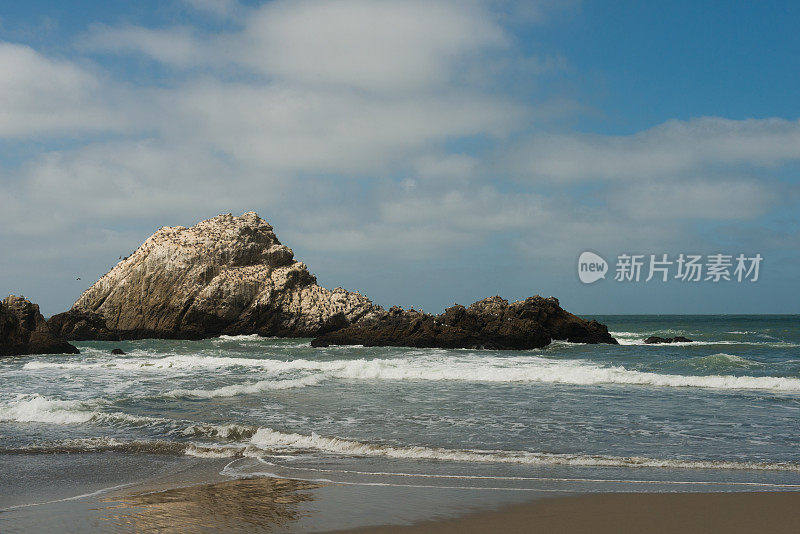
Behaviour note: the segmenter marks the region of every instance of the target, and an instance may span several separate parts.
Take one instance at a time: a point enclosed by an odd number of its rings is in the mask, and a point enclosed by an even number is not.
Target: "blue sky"
[[[67,309],[86,287],[162,225],[188,225],[220,213],[257,210],[325,285],[362,291],[382,305],[413,305],[430,311],[496,294],[515,300],[532,294],[557,295],[568,309],[580,313],[800,313],[800,188],[800,129],[796,96],[800,80],[800,7],[794,3],[536,1],[532,2],[377,0],[238,2],[234,0],[171,0],[156,2],[49,2],[44,0],[4,4],[0,15],[0,290],[30,296],[48,315]],[[588,286],[578,282],[576,261],[582,251],[593,250],[613,263],[619,253],[763,254],[764,260],[757,283],[619,283],[610,278]]]

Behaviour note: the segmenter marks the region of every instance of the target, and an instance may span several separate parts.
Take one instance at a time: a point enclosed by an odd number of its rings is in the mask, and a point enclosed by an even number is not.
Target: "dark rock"
[[[127,354],[121,349],[119,348],[115,348],[111,350],[111,354],[114,355],[123,355]]]
[[[322,347],[332,345],[395,346],[454,348],[513,349],[520,350],[545,347],[554,339],[583,343],[602,343],[617,344],[605,326],[595,321],[586,321],[564,311],[554,297],[546,298],[537,296],[509,304],[507,300],[497,297],[491,297],[477,302],[468,307],[456,305],[437,316],[411,310],[407,311],[395,306],[380,317],[325,334],[311,341],[313,347]]]
[[[62,338],[52,332],[44,318],[41,314],[38,306],[23,298],[10,295],[0,303],[0,356],[35,354],[78,354],[79,350]]]
[[[48,324],[53,332],[66,339],[79,341],[88,340],[111,341],[119,341],[123,339],[119,333],[109,329],[104,318],[98,313],[83,311],[73,309],[53,316],[48,320]]]
[[[682,336],[678,336],[671,338],[665,338],[657,336],[651,336],[643,340],[645,344],[665,344],[683,342],[692,342],[692,340]]]

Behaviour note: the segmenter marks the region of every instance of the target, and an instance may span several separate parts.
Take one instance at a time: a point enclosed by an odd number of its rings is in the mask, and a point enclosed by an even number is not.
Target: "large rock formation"
[[[53,334],[41,313],[37,305],[24,298],[11,295],[0,302],[0,356],[22,355],[29,354],[73,354],[80,353],[78,349],[61,338]]]
[[[616,343],[603,324],[588,322],[562,310],[556,298],[535,297],[511,304],[498,297],[482,300],[468,307],[454,306],[438,317],[394,308],[387,312],[361,295],[338,288],[330,291],[317,285],[305,264],[294,259],[292,250],[278,241],[271,226],[251,211],[239,217],[220,215],[191,227],[165,227],[156,232],[140,248],[109,271],[78,299],[71,310],[50,319],[51,329],[69,339],[113,340],[145,337],[168,338],[195,338],[252,333],[269,336],[316,337],[314,345],[342,344],[391,345],[429,347],[479,347],[503,349],[539,348],[556,339],[587,343]]]
[[[221,215],[189,227],[164,227],[151,236],[133,254],[122,261],[82,294],[70,311],[53,317],[50,322],[52,328],[69,339],[188,338],[243,334],[312,337],[385,312],[364,296],[338,288],[331,291],[319,286],[305,264],[294,259],[293,251],[279,241],[270,225],[252,211],[239,216]]]
[[[586,321],[563,310],[556,298],[535,296],[509,304],[507,300],[497,297],[491,297],[474,303],[468,307],[456,305],[437,316],[394,307],[387,313],[339,330],[328,333],[312,340],[312,346],[345,345],[433,347],[452,348],[523,349],[541,348],[547,345],[554,339],[580,343],[618,343],[609,333],[607,327],[595,321]]]

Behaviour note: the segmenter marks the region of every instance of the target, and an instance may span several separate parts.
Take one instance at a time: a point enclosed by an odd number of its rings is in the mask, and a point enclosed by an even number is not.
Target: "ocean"
[[[195,341],[145,340],[118,342],[77,342],[81,355],[24,356],[0,360],[0,522],[43,504],[93,498],[122,486],[204,465],[218,478],[270,476],[364,488],[428,488],[509,496],[606,491],[744,491],[800,489],[800,316],[658,316],[597,316],[620,342],[619,346],[555,342],[541,350],[501,351],[347,347],[310,348],[310,340],[234,336]],[[643,338],[652,335],[689,337],[693,343],[644,345]],[[117,346],[127,353],[119,356],[109,354]]]

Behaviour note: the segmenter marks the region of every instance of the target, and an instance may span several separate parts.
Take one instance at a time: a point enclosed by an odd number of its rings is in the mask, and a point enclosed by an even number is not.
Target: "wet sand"
[[[571,534],[594,533],[651,533],[655,534],[674,533],[690,534],[697,533],[760,533],[800,533],[800,492],[758,492],[754,493],[648,493],[598,494],[542,499],[528,503],[513,505],[494,511],[482,512],[451,519],[427,521],[407,526],[390,525],[338,531],[359,534],[407,533],[412,534],[461,534],[494,532],[513,533],[567,533]]]
[[[266,532],[284,528],[303,517],[303,512],[299,505],[314,500],[309,490],[319,488],[318,484],[292,480],[271,478],[233,480],[212,484],[201,484],[185,487],[131,494],[120,497],[109,497],[103,500],[114,504],[107,511],[104,519],[114,530],[138,532],[229,532],[233,531]]]

